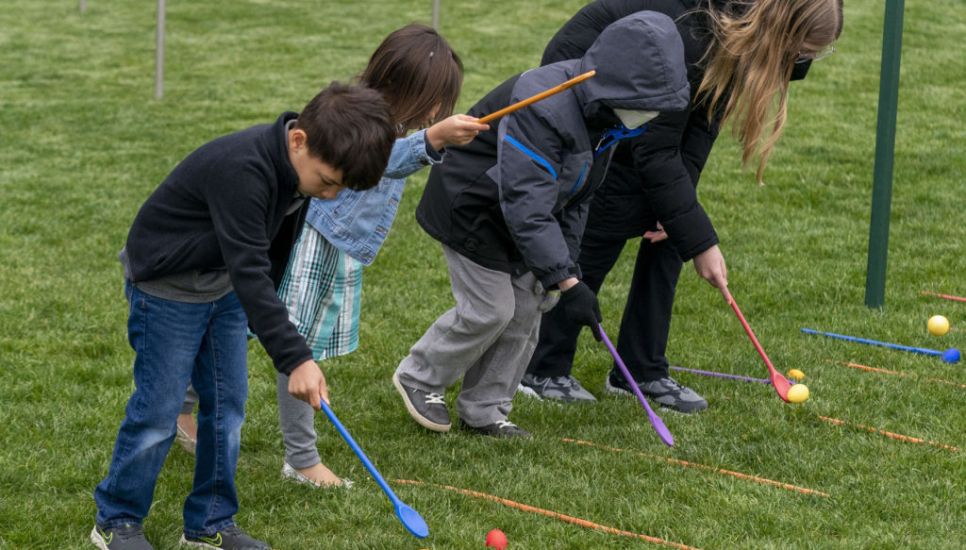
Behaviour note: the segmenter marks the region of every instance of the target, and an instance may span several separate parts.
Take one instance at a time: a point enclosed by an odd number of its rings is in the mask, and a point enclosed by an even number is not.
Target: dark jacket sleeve
[[[591,200],[588,198],[579,203],[564,209],[559,216],[559,223],[567,245],[574,268],[571,275],[579,279],[582,277],[578,262],[580,250],[580,245],[586,224]]]
[[[557,178],[562,164],[561,138],[555,129],[559,127],[553,120],[551,113],[545,109],[530,107],[503,118],[499,127],[497,167],[494,179],[498,185],[500,206],[510,233],[526,264],[547,289],[575,273],[575,264],[560,224],[553,213],[559,194]]]
[[[633,152],[635,168],[640,177],[643,189],[652,211],[661,222],[672,244],[685,261],[717,244],[718,240],[711,221],[698,201],[696,191],[696,177],[698,172],[699,156],[697,147],[686,155],[682,150],[689,117],[688,112],[662,113],[649,124],[648,130],[633,142]],[[706,144],[709,152],[712,141]],[[699,138],[695,135],[695,145]]]
[[[252,167],[240,164],[234,173],[217,175],[211,179],[206,191],[215,232],[236,293],[249,320],[249,324],[272,359],[277,371],[287,374],[304,361],[312,359],[312,354],[304,339],[290,321],[287,309],[278,297],[272,277],[272,264],[269,253],[271,245],[266,224],[270,199],[265,176]]]
[[[568,59],[576,59],[582,57],[606,27],[617,20],[633,13],[651,8],[654,2],[647,0],[598,0],[588,4],[578,11],[554,36],[546,47],[540,65],[545,65]]]

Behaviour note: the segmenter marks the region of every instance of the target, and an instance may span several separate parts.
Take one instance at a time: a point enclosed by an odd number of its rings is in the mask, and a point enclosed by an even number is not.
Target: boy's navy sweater
[[[285,215],[297,197],[298,177],[288,158],[286,123],[298,117],[296,113],[286,112],[273,124],[261,125],[217,139],[202,146],[183,160],[144,203],[133,222],[126,245],[130,274],[133,284],[191,270],[227,269],[235,292],[243,307],[252,330],[258,337],[280,372],[287,374],[304,361],[312,359],[311,351],[289,318],[288,311],[277,295],[276,289],[286,266],[291,249],[303,224],[308,202],[294,214]]]

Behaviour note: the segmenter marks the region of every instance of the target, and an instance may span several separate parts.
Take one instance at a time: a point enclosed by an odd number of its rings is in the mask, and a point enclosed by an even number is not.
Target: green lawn
[[[438,437],[411,422],[388,380],[400,358],[451,300],[441,250],[415,225],[413,213],[426,173],[413,177],[394,230],[374,267],[368,269],[360,351],[325,365],[336,411],[387,478],[419,480],[478,491],[699,548],[961,548],[966,538],[966,453],[902,442],[821,421],[819,415],[966,448],[964,389],[922,380],[929,376],[965,382],[960,364],[800,335],[803,326],[934,348],[966,346],[964,330],[939,340],[926,334],[925,319],[939,312],[966,328],[966,305],[918,296],[922,288],[966,296],[966,179],[966,55],[966,11],[961,0],[909,0],[906,13],[887,300],[881,312],[863,306],[883,2],[847,0],[845,32],[834,56],[815,65],[807,81],[793,85],[790,122],[761,187],[739,165],[736,144],[725,135],[712,156],[700,186],[702,201],[715,221],[729,265],[732,291],[778,367],[804,369],[813,397],[803,406],[783,405],[767,387],[683,374],[677,377],[709,398],[711,409],[694,417],[661,413],[678,443],[672,450],[660,444],[635,400],[605,397],[594,407],[564,407],[518,398],[512,419],[537,435],[530,442],[495,442],[457,432]],[[138,206],[184,154],[217,136],[299,109],[323,84],[357,74],[382,36],[404,23],[430,20],[430,1],[311,2],[257,0],[169,2],[166,96],[153,100],[154,2],[92,0],[83,16],[74,1],[0,1],[0,548],[85,548],[94,516],[92,489],[104,474],[132,384],[121,273],[116,257]],[[388,502],[323,416],[318,420],[323,458],[335,471],[357,481],[352,491],[314,491],[280,481],[281,451],[272,365],[254,344],[250,356],[251,392],[238,475],[242,525],[280,548],[482,548],[485,532],[499,526],[515,548],[645,548],[649,543],[590,530],[434,487],[394,484],[400,497],[422,513],[433,532],[425,542],[411,538],[396,521]],[[536,65],[547,39],[583,3],[577,0],[443,2],[442,30],[465,60],[464,109],[512,73]],[[721,296],[685,268],[677,299],[669,357],[684,366],[762,377],[766,370]],[[175,548],[180,534],[182,500],[190,488],[193,460],[175,447],[162,473],[146,532],[158,548]],[[600,295],[606,324],[615,337],[635,253],[631,245]],[[611,361],[604,348],[583,335],[575,374],[599,396]],[[805,495],[664,461],[663,456],[755,475],[824,492],[828,497]],[[850,370],[835,361],[847,361],[920,375],[902,378]],[[565,443],[562,438],[586,440],[628,452]]]

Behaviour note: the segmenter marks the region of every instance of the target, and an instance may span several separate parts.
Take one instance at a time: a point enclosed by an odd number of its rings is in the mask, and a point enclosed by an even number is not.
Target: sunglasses
[[[833,45],[830,44],[821,50],[814,52],[799,52],[798,56],[795,62],[798,63],[802,63],[812,61],[817,61],[825,58],[831,55],[836,51]]]

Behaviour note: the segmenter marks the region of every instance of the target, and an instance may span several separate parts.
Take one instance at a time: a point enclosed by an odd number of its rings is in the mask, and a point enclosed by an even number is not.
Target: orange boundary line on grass
[[[880,368],[872,367],[851,362],[836,361],[836,363],[842,364],[848,367],[860,370],[877,373],[894,375],[902,377],[908,377],[912,376],[908,373]],[[957,382],[938,378],[926,377],[925,380],[933,382],[956,386],[960,388],[966,389],[966,384],[962,384]]]
[[[583,527],[611,534],[644,540],[649,542],[682,550],[699,550],[680,543],[672,542],[656,537],[622,530],[612,527],[602,525],[587,520],[540,508],[481,492],[445,485],[415,480],[406,480],[396,479],[396,483],[408,485],[426,485],[451,491],[468,496],[491,501],[516,509],[545,516]]]
[[[939,293],[928,291],[922,291],[921,295],[938,297],[947,300],[966,303],[966,298],[957,296]]]
[[[879,434],[889,438],[909,443],[922,444],[955,452],[960,451],[957,447],[937,442],[924,440],[920,438],[908,436],[879,429],[861,424],[852,424],[843,420],[819,415],[820,419],[831,424],[841,426],[848,426]]]
[[[605,446],[588,441],[563,438],[562,441],[615,452],[629,452],[650,458],[664,461],[668,463],[686,467],[699,469],[730,476],[740,479],[780,488],[804,494],[825,497],[830,497],[828,493],[773,480],[750,474],[729,470],[669,457],[665,457],[644,452]]]

